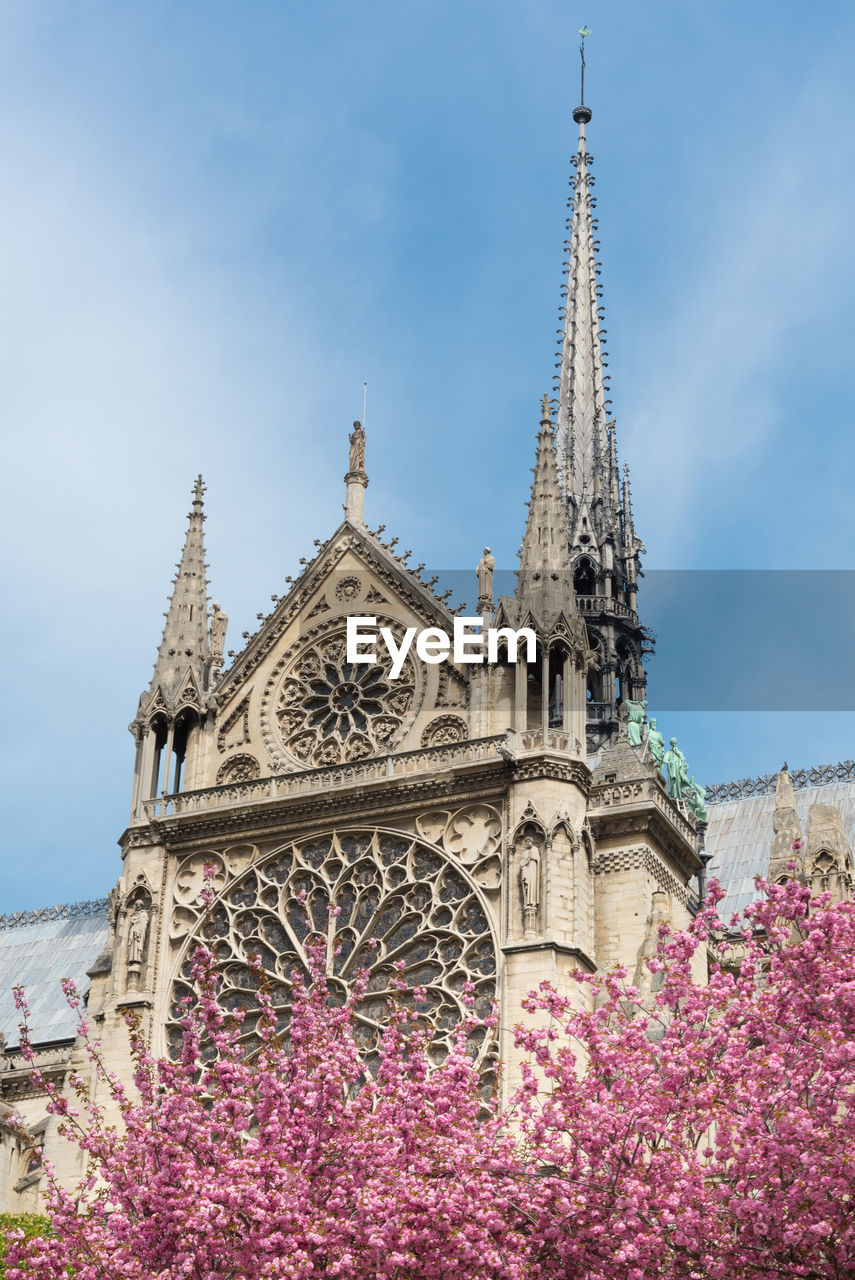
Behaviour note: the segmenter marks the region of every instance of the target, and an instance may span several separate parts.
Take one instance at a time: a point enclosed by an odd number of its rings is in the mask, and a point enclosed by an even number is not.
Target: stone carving
[[[218,772],[216,781],[218,785],[254,780],[260,776],[260,766],[255,757],[249,754],[242,753],[231,758],[222,764]]]
[[[366,593],[366,601],[373,603],[381,603],[388,604],[388,600],[386,598],[373,584]]]
[[[325,598],[321,597],[316,604],[307,615],[307,619],[311,619],[324,613],[329,612],[330,606]]]
[[[482,604],[492,609],[494,596],[493,577],[495,566],[495,559],[491,553],[491,547],[485,547],[483,555],[476,568],[478,600],[479,609]]]
[[[248,720],[249,702],[248,694],[224,720],[218,732],[217,744],[219,752],[223,753],[233,747],[243,745],[250,741]]]
[[[357,420],[353,424],[353,430],[349,438],[350,447],[349,460],[349,473],[364,473],[365,465],[365,457],[366,435],[361,423]]]
[[[803,864],[814,893],[830,892],[832,901],[839,901],[849,896],[852,886],[852,851],[844,828],[840,810],[835,806],[822,803],[815,803],[810,806],[806,845],[803,857]]]
[[[266,689],[262,706],[262,727],[265,743],[279,766],[286,763],[279,758],[279,751],[306,768],[352,762],[387,752],[402,739],[415,718],[424,689],[424,682],[411,656],[407,656],[398,679],[392,680],[388,673],[391,661],[383,646],[378,646],[377,664],[347,664],[344,620],[332,619],[296,643],[278,663]],[[405,630],[399,622],[378,615],[378,625],[388,625],[400,644]]]
[[[343,602],[348,602],[353,600],[358,597],[361,592],[361,584],[360,579],[356,576],[350,575],[344,577],[339,580],[335,587],[335,596],[338,601]]]
[[[432,843],[441,845],[451,814],[446,810],[435,810],[416,816],[416,828],[423,838]]]
[[[142,900],[138,899],[135,904],[129,921],[127,948],[129,966],[142,964],[149,925],[149,914]]]
[[[179,941],[186,937],[198,922],[198,913],[182,906],[176,906],[173,910],[170,925],[170,938],[174,941]]]
[[[499,812],[489,804],[475,804],[459,810],[449,822],[445,837],[445,848],[458,856],[465,865],[474,863],[496,851],[501,841],[502,822]]]
[[[127,978],[127,989],[132,992],[140,989],[148,949],[147,945],[152,909],[151,897],[147,888],[139,884],[128,897],[125,904],[125,914],[128,920],[126,940]]]
[[[670,748],[664,757],[668,780],[668,793],[672,799],[681,800],[684,792],[688,786],[687,759],[677,745],[677,739],[673,736],[670,740]]]
[[[221,856],[229,874],[235,875],[243,871],[249,864],[257,858],[259,850],[255,844],[243,843],[230,846],[224,849]]]
[[[628,714],[627,737],[630,745],[637,747],[642,745],[644,719],[647,703],[646,699],[639,701],[626,699],[623,705],[627,706]]]
[[[206,883],[204,873],[206,866],[214,866],[214,878],[207,882],[216,893],[222,888],[226,880],[226,872],[222,857],[213,851],[205,851],[188,856],[181,864],[176,875],[174,894],[176,901],[189,906],[201,906],[201,892]]]
[[[480,862],[473,868],[472,873],[475,880],[488,892],[494,892],[499,889],[502,881],[502,868],[501,859],[497,856],[492,856]]]
[[[219,603],[215,601],[212,608],[209,630],[209,640],[210,652],[213,664],[217,666],[222,663],[224,651],[225,639],[228,622],[228,616],[222,609]]]
[[[531,936],[536,932],[537,916],[540,899],[540,852],[532,837],[528,836],[523,839],[518,859],[518,875],[522,898],[524,934]]]
[[[668,902],[666,893],[660,888],[653,891],[651,909],[646,921],[644,939],[637,952],[637,960],[633,983],[641,999],[646,1000],[660,990],[664,981],[664,971],[652,973],[647,963],[656,956],[660,927],[669,922]]]
[[[180,1053],[183,1035],[179,1022],[182,998],[192,995],[190,974],[192,952],[201,939],[215,948],[222,977],[218,998],[226,1011],[248,1010],[241,1037],[250,1053],[259,1045],[253,1030],[257,979],[245,963],[248,954],[259,954],[277,1013],[288,1015],[292,971],[306,966],[306,946],[310,933],[328,937],[328,974],[332,1001],[339,1001],[358,970],[369,967],[368,987],[356,1010],[356,1034],[366,1055],[375,1050],[392,983],[399,972],[409,986],[424,987],[428,1003],[418,1008],[435,1026],[432,1053],[441,1060],[465,1011],[460,989],[466,980],[475,984],[475,1013],[487,1014],[496,993],[497,949],[480,892],[459,867],[412,835],[358,828],[291,843],[258,862],[219,891],[211,907],[184,946],[173,983],[172,1019],[167,1029],[168,1053],[175,1059]],[[494,1049],[486,1041],[479,1050],[486,1058]]]
[[[437,696],[437,706],[464,707],[467,701],[467,685],[465,680],[455,668],[446,661],[439,666],[439,680]]]
[[[430,722],[422,732],[421,744],[424,748],[465,741],[468,730],[466,722],[462,717],[453,715],[443,715]]]

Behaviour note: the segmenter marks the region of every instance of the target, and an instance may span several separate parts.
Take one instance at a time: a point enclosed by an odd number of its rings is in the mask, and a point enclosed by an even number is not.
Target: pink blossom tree
[[[428,1070],[428,1036],[406,1001],[403,981],[381,1036],[376,1071],[367,1071],[356,1042],[352,1006],[330,1007],[319,947],[313,954],[313,982],[295,977],[287,1038],[282,1038],[257,965],[260,1050],[251,1062],[239,1042],[241,1017],[227,1020],[217,1001],[217,975],[212,955],[200,947],[193,968],[199,1003],[184,1016],[184,1049],[178,1062],[154,1061],[136,1025],[130,1028],[138,1100],[131,1100],[116,1079],[110,1079],[111,1097],[123,1120],[120,1131],[106,1123],[101,1107],[90,1104],[83,1080],[74,1081],[81,1105],[76,1107],[46,1084],[50,1110],[62,1117],[64,1130],[90,1156],[90,1168],[77,1195],[62,1189],[46,1165],[54,1238],[12,1242],[8,1279],[66,1277],[69,1267],[78,1280],[157,1280],[282,1277],[522,1277],[528,1245],[514,1201],[519,1171],[512,1138],[499,1119],[495,1100],[481,1098],[479,1070],[466,1048],[477,1019],[461,1023],[454,1047],[442,1066]],[[108,1078],[84,1020],[79,1027],[101,1076]],[[356,983],[353,1000],[364,994],[365,976]],[[69,985],[68,999],[77,1008],[80,999]]]
[[[478,1020],[467,1019],[445,1064],[429,1068],[429,1035],[417,1021],[402,986],[389,1012],[373,1073],[366,1070],[354,1033],[352,1004],[331,1008],[319,963],[309,984],[297,978],[286,1040],[261,985],[258,1055],[250,1062],[217,1001],[217,974],[209,953],[196,954],[197,1007],[186,1012],[183,1055],[178,1063],[154,1062],[137,1028],[131,1028],[138,1098],[111,1086],[123,1123],[113,1130],[78,1081],[78,1109],[47,1086],[51,1106],[91,1160],[79,1196],[48,1182],[53,1239],[11,1242],[9,1280],[58,1280],[71,1270],[81,1280],[297,1277],[522,1279],[634,1280],[852,1276],[855,1271],[855,904],[829,904],[792,880],[749,909],[729,949],[716,913],[717,891],[686,933],[662,929],[652,971],[654,995],[638,993],[623,973],[579,978],[579,1001],[542,986],[527,1002],[541,1017],[518,1028],[518,1041],[529,1057],[523,1087],[504,1112],[482,1095],[479,1069],[466,1047]],[[693,982],[693,959],[700,947],[714,956],[707,985]]]
[[[642,998],[623,973],[578,979],[591,992],[594,1011],[583,1011],[546,985],[527,1004],[552,1015],[549,1027],[520,1029],[519,1042],[529,1049],[537,1069],[527,1068],[524,1130],[531,1152],[547,1171],[540,1181],[533,1230],[547,1243],[538,1257],[547,1274],[633,1280],[649,1277],[851,1277],[855,1270],[855,903],[815,899],[794,879],[781,886],[760,883],[767,896],[749,908],[729,943],[715,910],[722,893],[714,884],[707,907],[684,934],[662,927],[657,955],[649,964],[660,987],[653,998]],[[707,986],[692,981],[692,960],[698,948],[709,946],[725,963],[713,961]]]

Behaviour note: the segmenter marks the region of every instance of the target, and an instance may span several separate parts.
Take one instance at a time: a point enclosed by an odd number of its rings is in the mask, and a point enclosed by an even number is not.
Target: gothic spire
[[[573,159],[576,175],[573,179],[572,215],[568,222],[572,237],[567,243],[568,251],[563,328],[559,356],[557,438],[560,477],[565,494],[577,510],[586,499],[590,503],[600,496],[605,436],[607,421],[597,277],[599,270],[595,249],[592,186],[591,161],[586,148],[586,126],[592,116],[590,108],[581,104],[572,114],[579,127],[578,150]]]
[[[579,129],[568,226],[566,273],[556,377],[557,403],[556,448],[576,606],[583,615],[591,647],[600,653],[600,666],[588,674],[587,748],[594,753],[615,737],[619,726],[619,702],[625,698],[642,699],[647,681],[642,658],[650,649],[650,639],[638,617],[637,583],[643,546],[633,527],[628,478],[619,471],[614,419],[610,420],[600,294],[591,158],[587,151],[586,128],[593,115],[583,98],[572,116]],[[584,76],[584,41],[589,32],[582,29],[582,63]]]
[[[185,542],[175,578],[149,692],[154,697],[159,690],[169,712],[176,710],[189,681],[195,684],[198,696],[205,690],[207,664],[209,659],[207,586],[203,526],[205,518],[203,507],[204,485],[201,474],[196,480]]]
[[[527,603],[538,613],[555,612],[574,598],[569,575],[569,554],[564,507],[559,481],[554,435],[554,428],[548,398],[544,395],[526,527],[521,548],[516,597]]]

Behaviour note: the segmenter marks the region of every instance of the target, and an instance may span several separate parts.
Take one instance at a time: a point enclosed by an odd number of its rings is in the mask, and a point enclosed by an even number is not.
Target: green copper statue
[[[662,735],[657,729],[657,722],[656,718],[652,718],[649,722],[648,729],[648,746],[650,757],[658,770],[662,769],[665,757],[665,752],[664,739]]]
[[[627,734],[630,745],[638,747],[642,745],[642,730],[647,700],[637,701],[627,699],[623,701],[629,713],[627,728]]]
[[[670,748],[664,758],[668,781],[668,793],[674,800],[681,800],[684,793],[689,787],[686,758],[677,745],[677,739],[673,736],[670,740]]]
[[[707,822],[708,814],[705,801],[706,797],[705,788],[695,781],[695,775],[692,775],[688,785],[688,790],[685,798],[687,806],[696,814],[699,822]]]

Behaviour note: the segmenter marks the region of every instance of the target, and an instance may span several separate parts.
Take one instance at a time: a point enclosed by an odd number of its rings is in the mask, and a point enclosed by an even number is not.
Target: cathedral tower
[[[642,657],[649,648],[649,639],[637,616],[637,588],[643,544],[633,528],[628,467],[621,478],[617,454],[615,420],[610,414],[604,358],[600,274],[590,155],[587,150],[586,129],[593,112],[583,103],[572,113],[579,130],[571,188],[568,251],[556,376],[558,461],[573,579],[579,609],[587,624],[591,645],[598,655],[587,681],[587,742],[592,754],[616,736],[619,706],[625,699],[643,699],[646,680]]]

